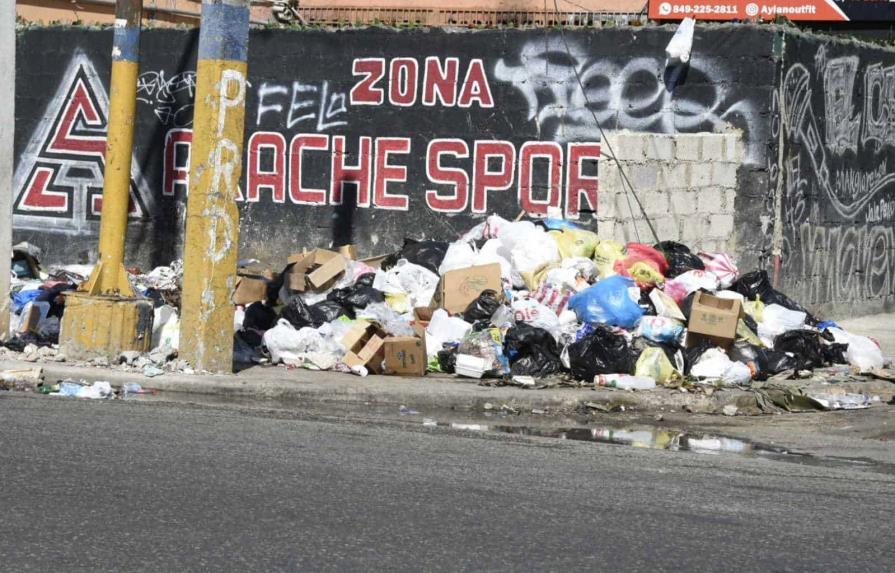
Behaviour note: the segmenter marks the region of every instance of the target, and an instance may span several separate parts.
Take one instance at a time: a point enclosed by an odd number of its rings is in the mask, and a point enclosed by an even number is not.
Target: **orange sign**
[[[699,20],[773,20],[779,16],[795,21],[846,21],[850,19],[835,0],[734,0],[725,2],[697,0],[650,0],[649,9],[649,18],[657,20],[678,20],[689,17]]]

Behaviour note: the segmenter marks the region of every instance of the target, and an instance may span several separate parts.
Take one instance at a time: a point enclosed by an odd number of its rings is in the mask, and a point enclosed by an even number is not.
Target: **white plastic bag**
[[[500,253],[512,263],[514,270],[520,273],[533,272],[539,270],[549,263],[560,262],[561,258],[555,239],[541,228],[528,221],[522,221],[507,224],[500,233],[500,238],[503,244]]]
[[[693,17],[687,17],[682,20],[675,33],[666,48],[666,57],[669,64],[678,63],[688,63],[690,58],[694,35],[695,21]]]
[[[807,317],[805,312],[794,311],[780,305],[772,304],[764,307],[762,315],[763,319],[758,325],[757,334],[768,347],[773,347],[773,343],[776,336],[788,331],[801,329],[804,325]]]
[[[320,330],[309,327],[304,327],[297,330],[285,319],[280,319],[274,327],[265,332],[262,339],[265,346],[269,350],[273,363],[281,362],[294,366],[309,366],[321,369],[331,367],[344,355],[345,349],[331,336],[332,328],[327,325],[321,326]]]
[[[524,322],[532,326],[546,330],[558,341],[562,331],[562,327],[559,318],[555,312],[546,306],[532,299],[518,299],[513,301],[511,305],[515,315],[515,319],[517,323]]]
[[[636,333],[639,336],[658,342],[662,342],[675,343],[683,337],[684,332],[684,328],[683,324],[674,319],[658,316],[643,316],[639,321]]]
[[[439,281],[439,276],[424,267],[400,259],[396,265],[387,271],[377,271],[373,287],[385,293],[408,295],[412,307],[424,307],[429,305]]]
[[[444,309],[436,309],[433,313],[430,321],[426,330],[426,342],[427,352],[430,357],[435,356],[445,343],[455,343],[460,342],[463,338],[471,329],[472,325],[458,317],[451,317]]]
[[[883,368],[885,360],[881,350],[871,339],[865,336],[857,335],[848,332],[839,328],[832,327],[828,329],[833,335],[836,343],[844,343],[849,344],[846,353],[846,357],[849,363],[859,368],[862,372],[878,368]]]
[[[152,340],[152,348],[158,348],[164,346],[174,349],[177,349],[179,345],[179,333],[180,321],[175,307],[168,305],[163,305],[154,309],[154,316]]]
[[[723,385],[730,385],[747,384],[751,381],[752,373],[748,366],[740,362],[731,361],[725,352],[717,348],[712,348],[703,353],[697,362],[692,368],[690,373],[693,377],[702,379],[709,382],[719,382]]]

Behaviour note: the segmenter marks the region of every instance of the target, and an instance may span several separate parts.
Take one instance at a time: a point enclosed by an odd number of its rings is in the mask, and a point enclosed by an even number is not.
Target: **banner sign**
[[[732,20],[762,20],[769,21],[781,16],[793,21],[838,22],[851,21],[895,21],[895,2],[880,0],[743,0],[717,1],[695,0],[649,0],[649,18],[656,20],[679,20],[689,17],[699,20],[727,21]]]

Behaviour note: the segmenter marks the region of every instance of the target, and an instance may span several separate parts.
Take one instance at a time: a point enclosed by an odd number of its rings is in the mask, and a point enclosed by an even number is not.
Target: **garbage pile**
[[[294,254],[280,273],[243,266],[235,294],[238,359],[314,369],[419,376],[429,372],[449,373],[493,383],[533,387],[549,378],[579,385],[597,385],[640,390],[686,383],[731,386],[835,364],[849,364],[862,371],[884,366],[882,352],[873,340],[844,331],[831,322],[823,322],[772,286],[764,270],[741,275],[733,259],[725,253],[694,252],[677,242],[619,244],[561,220],[511,222],[492,215],[454,242],[406,240],[401,250],[389,256],[358,260],[353,246],[336,251],[321,249]]]
[[[822,321],[772,286],[765,270],[742,274],[729,254],[696,252],[677,242],[619,244],[559,219],[512,222],[494,214],[453,242],[408,239],[397,253],[359,260],[355,246],[304,251],[291,255],[278,273],[254,261],[241,261],[234,295],[234,361],[355,373],[422,376],[435,371],[479,380],[484,384],[510,384],[531,388],[550,383],[646,390],[660,386],[740,386],[771,377],[788,377],[833,364],[846,364],[861,372],[885,366],[881,349],[872,339],[844,331],[832,322]],[[138,291],[156,302],[152,354],[121,356],[119,368],[143,371],[148,377],[172,370],[190,371],[178,358],[180,262],[144,274],[133,268],[131,278]],[[12,301],[20,314],[17,344],[36,354],[58,334],[59,296],[88,277],[90,267],[55,267],[44,277],[21,277]],[[33,329],[29,315],[39,308]]]

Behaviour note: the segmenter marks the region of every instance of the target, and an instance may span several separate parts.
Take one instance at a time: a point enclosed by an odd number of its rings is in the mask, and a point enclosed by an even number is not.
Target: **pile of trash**
[[[319,370],[417,376],[438,372],[481,380],[484,384],[511,384],[530,388],[552,382],[645,390],[658,386],[740,386],[771,377],[788,376],[834,364],[847,364],[860,372],[884,367],[883,354],[874,340],[845,331],[832,322],[822,321],[772,286],[765,270],[742,274],[728,253],[695,252],[677,242],[619,244],[560,219],[510,222],[494,214],[453,242],[407,239],[398,253],[359,260],[355,246],[296,252],[279,272],[262,267],[257,260],[241,261],[234,295],[234,361],[249,364],[275,364]],[[75,288],[89,275],[90,267],[52,267],[46,276],[20,276],[13,298],[19,336],[10,341],[37,356],[54,354],[37,348],[52,344],[64,306],[64,291]],[[145,274],[130,268],[134,289],[156,302],[152,354],[121,356],[119,367],[156,375],[165,371],[190,371],[178,358],[181,264],[177,262]]]
[[[453,242],[407,240],[398,253],[358,261],[354,247],[296,253],[280,273],[251,266],[241,267],[235,295],[237,359],[313,369],[420,376],[428,372],[444,372],[495,383],[534,387],[547,377],[578,385],[598,385],[639,390],[685,384],[732,386],[836,364],[849,364],[862,371],[884,367],[883,353],[873,340],[844,331],[831,322],[823,322],[772,286],[764,270],[741,275],[733,259],[725,253],[691,252],[687,246],[675,242],[618,244],[559,219],[511,222],[493,215]]]

